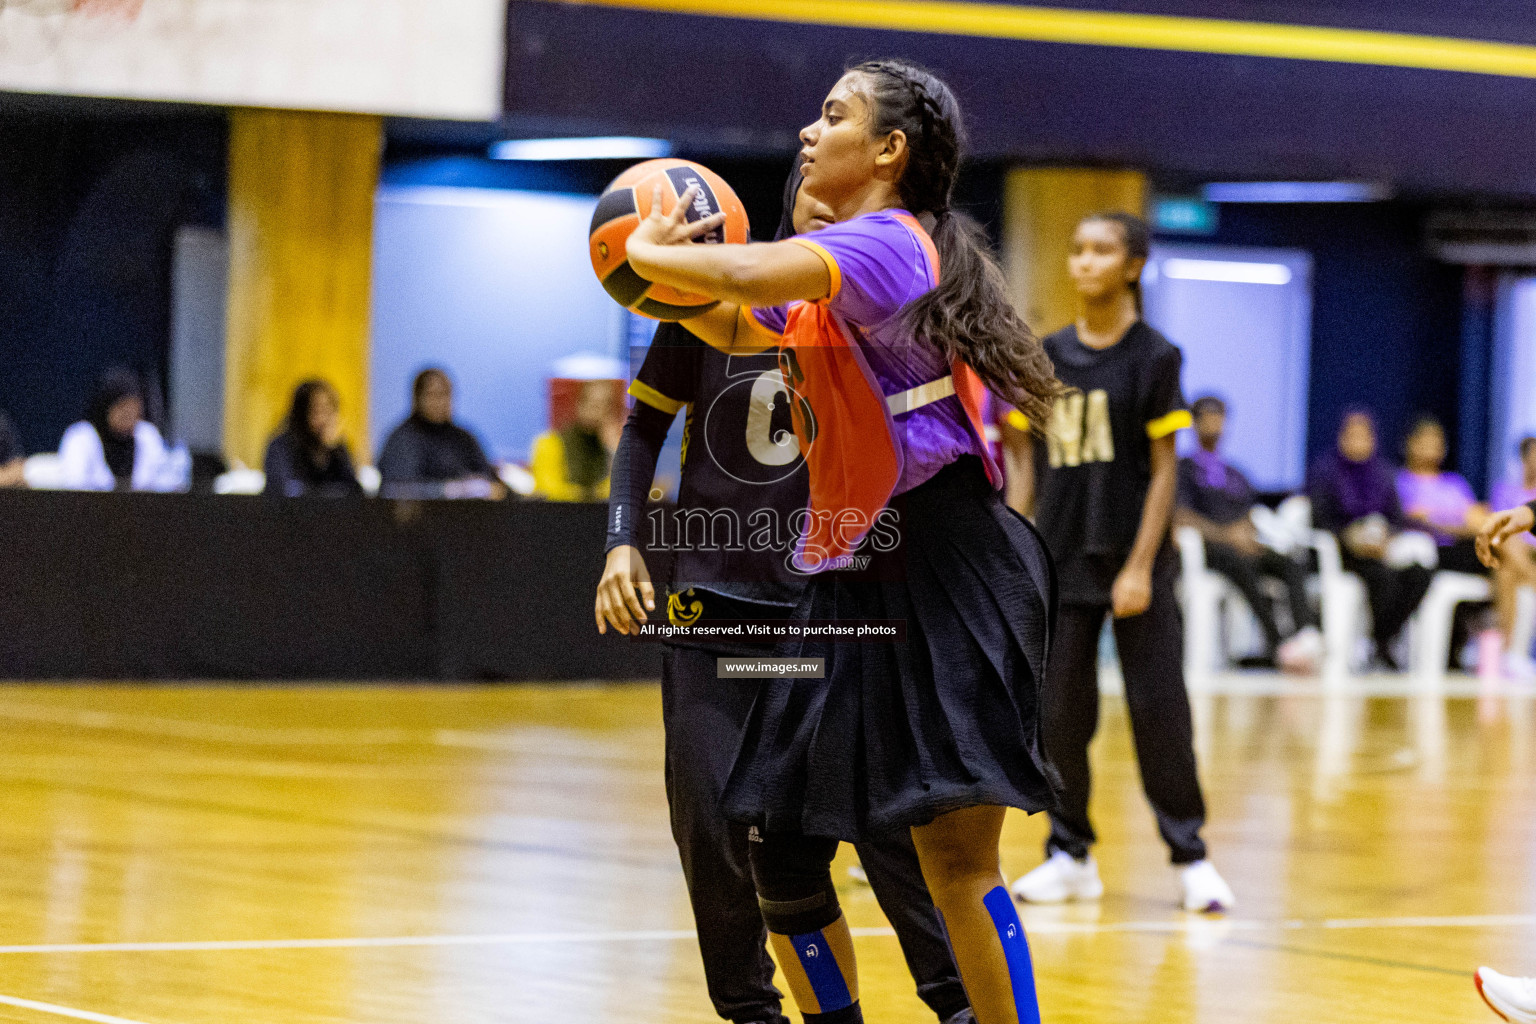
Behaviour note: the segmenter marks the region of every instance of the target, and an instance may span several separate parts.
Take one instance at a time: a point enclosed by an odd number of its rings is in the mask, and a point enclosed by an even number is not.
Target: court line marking
[[[195,952],[508,945],[695,940],[696,932],[689,929],[598,932],[544,932],[330,938],[78,943],[62,943],[0,946],[0,955],[142,952]],[[1536,915],[1480,915],[1463,916],[1333,919],[1234,919],[1215,917],[1193,917],[1185,919],[1096,923],[1055,921],[1025,922],[1026,932],[1035,935],[1069,935],[1126,933],[1218,935],[1231,931],[1249,932],[1354,929],[1400,929],[1536,927]],[[896,933],[889,927],[852,928],[851,932],[858,937],[890,937]]]
[[[146,1024],[146,1022],[43,1002],[0,994],[0,1004],[11,1006],[78,1020],[93,1022],[97,1024]]]
[[[577,0],[580,5],[688,15],[1026,41],[1299,60],[1457,72],[1536,79],[1536,47],[1525,44],[1473,38],[1271,22],[946,0],[842,0],[834,5],[823,0],[777,0],[771,5],[758,0]]]

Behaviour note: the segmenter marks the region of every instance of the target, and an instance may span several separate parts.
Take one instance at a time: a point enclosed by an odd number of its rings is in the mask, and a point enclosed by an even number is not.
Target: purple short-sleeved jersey
[[[905,333],[897,315],[902,308],[934,288],[938,281],[937,258],[930,241],[906,211],[888,210],[866,214],[790,241],[808,248],[825,262],[831,277],[830,297],[821,301],[838,325],[858,344],[886,397],[949,376],[951,368],[936,346]],[[923,483],[945,465],[968,453],[991,461],[959,398],[952,395],[893,417],[903,453],[903,467],[895,493],[901,493]],[[753,308],[747,313],[768,332],[783,335],[791,306]]]
[[[1396,484],[1400,503],[1405,513],[1412,516],[1423,516],[1432,526],[1454,528],[1464,527],[1467,512],[1476,502],[1475,495],[1466,480],[1458,474],[1447,472],[1430,475],[1415,474],[1405,469],[1397,473]],[[1456,536],[1437,529],[1434,533],[1437,543],[1445,547],[1455,542]]]

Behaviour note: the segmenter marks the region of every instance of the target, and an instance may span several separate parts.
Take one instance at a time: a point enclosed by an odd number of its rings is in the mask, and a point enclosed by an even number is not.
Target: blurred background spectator
[[[166,445],[158,429],[144,418],[144,387],[138,375],[127,368],[107,369],[100,378],[84,419],[66,428],[59,446],[59,485],[64,489],[102,491],[122,490],[169,491],[185,489],[188,463],[185,452],[173,452]]]
[[[614,381],[595,379],[581,383],[573,421],[564,429],[547,431],[535,440],[532,453],[532,467],[536,495],[553,501],[599,501],[607,498],[612,458],[622,426],[622,407],[617,399]]]
[[[1376,659],[1394,672],[1401,668],[1390,647],[1430,587],[1434,569],[1411,544],[1398,543],[1407,522],[1399,501],[1392,469],[1378,454],[1375,420],[1367,410],[1355,408],[1344,415],[1334,449],[1313,465],[1308,484],[1315,526],[1338,535],[1345,569],[1359,575],[1365,583],[1372,615]]]
[[[0,411],[0,487],[25,487],[24,466],[24,454],[9,419],[4,413]]]
[[[1481,575],[1488,573],[1475,554],[1473,539],[1488,511],[1487,506],[1477,501],[1473,489],[1462,475],[1442,469],[1447,451],[1444,427],[1433,417],[1424,417],[1415,422],[1404,444],[1405,466],[1396,476],[1397,493],[1406,521],[1431,533],[1437,543],[1439,569]]]
[[[1280,664],[1294,671],[1312,671],[1322,655],[1322,638],[1306,591],[1307,569],[1300,561],[1263,544],[1252,517],[1258,496],[1244,473],[1221,457],[1220,446],[1226,422],[1226,404],[1216,396],[1202,396],[1193,403],[1198,448],[1180,461],[1175,525],[1194,527],[1204,537],[1206,566],[1231,580],[1251,607],[1264,633],[1265,654],[1253,662],[1260,665]],[[1262,583],[1264,576],[1277,580],[1285,587],[1289,616],[1286,630],[1281,630],[1272,598]]]
[[[377,464],[382,477],[381,496],[388,498],[504,498],[507,493],[474,433],[453,422],[453,386],[444,369],[431,368],[422,371],[413,379],[411,415],[390,433]]]
[[[266,494],[293,497],[305,495],[359,496],[364,492],[358,481],[350,453],[342,434],[339,399],[334,388],[323,380],[311,379],[300,384],[295,391],[285,430],[272,439],[265,454]]]
[[[1522,587],[1536,587],[1536,538],[1522,533],[1515,542],[1504,545],[1500,566],[1494,572],[1496,610],[1499,628],[1507,644],[1516,631],[1517,590]],[[1498,481],[1493,485],[1490,504],[1493,510],[1505,510],[1536,500],[1536,436],[1526,436],[1520,440],[1518,447],[1520,466],[1515,477]],[[1507,650],[1507,655],[1520,675],[1530,674],[1532,652]]]

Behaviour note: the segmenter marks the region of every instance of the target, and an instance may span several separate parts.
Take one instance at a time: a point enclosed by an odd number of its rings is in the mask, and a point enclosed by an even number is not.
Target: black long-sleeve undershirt
[[[644,517],[644,509],[666,437],[675,414],[664,412],[638,400],[626,420],[613,460],[610,484],[609,510],[605,552],[622,545],[640,546],[640,524]]]

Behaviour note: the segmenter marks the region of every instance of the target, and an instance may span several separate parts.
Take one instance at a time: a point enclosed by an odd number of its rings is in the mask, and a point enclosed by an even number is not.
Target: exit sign
[[[1200,235],[1215,235],[1219,222],[1218,209],[1216,205],[1195,197],[1166,197],[1153,200],[1152,217],[1154,229],[1161,232]]]

